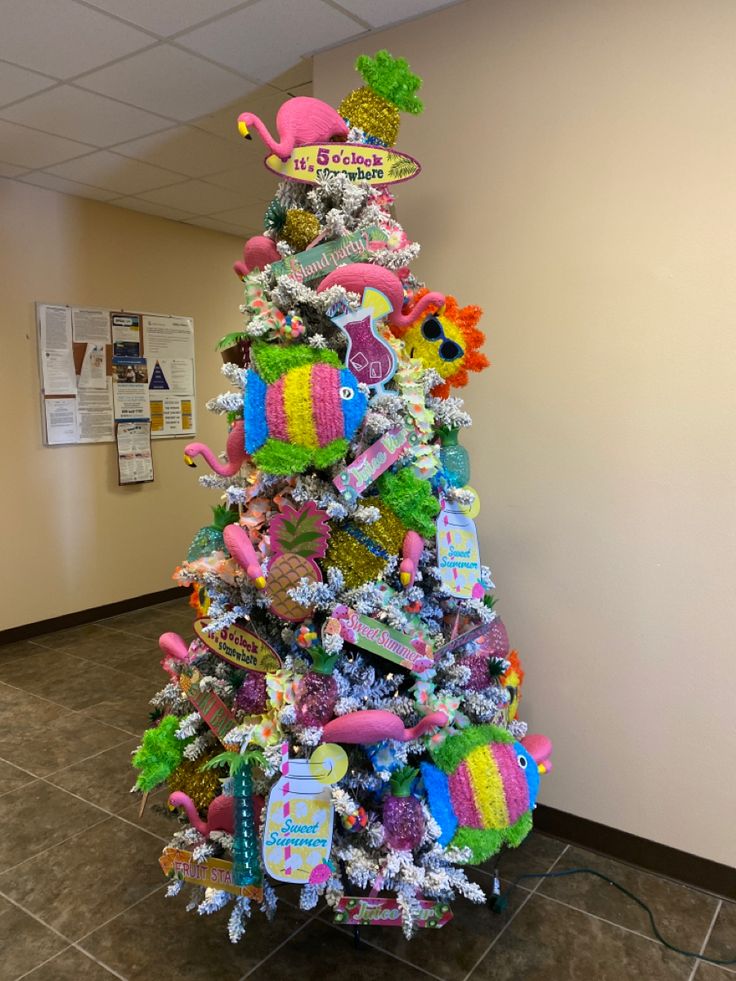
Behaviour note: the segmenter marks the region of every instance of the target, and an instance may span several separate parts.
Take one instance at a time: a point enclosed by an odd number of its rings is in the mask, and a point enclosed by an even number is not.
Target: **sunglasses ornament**
[[[479,306],[460,307],[454,297],[446,296],[444,304],[426,303],[426,297],[432,295],[423,290],[416,294],[415,311],[422,311],[422,317],[415,317],[408,326],[392,326],[393,334],[404,341],[406,352],[410,357],[420,360],[426,368],[433,368],[444,380],[432,390],[432,396],[444,398],[449,396],[451,388],[462,387],[467,384],[469,371],[480,371],[489,366],[489,360],[479,351],[485,340],[485,334],[476,327],[483,313]]]

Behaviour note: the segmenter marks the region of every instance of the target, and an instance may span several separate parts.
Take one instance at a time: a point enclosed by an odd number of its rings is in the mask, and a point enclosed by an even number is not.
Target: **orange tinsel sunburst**
[[[407,354],[422,361],[427,368],[433,368],[444,380],[431,391],[433,396],[447,398],[451,387],[462,387],[468,383],[468,370],[477,372],[489,366],[490,362],[479,350],[485,340],[485,334],[476,326],[482,315],[481,307],[473,305],[460,307],[454,297],[447,295],[444,307],[430,306],[417,321],[404,328],[392,328],[395,335],[404,340]],[[427,293],[428,289],[421,289],[413,298],[415,304]]]

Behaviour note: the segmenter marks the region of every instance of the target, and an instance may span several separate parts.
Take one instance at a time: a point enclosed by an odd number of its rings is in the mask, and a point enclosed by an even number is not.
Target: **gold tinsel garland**
[[[212,753],[204,757],[194,760],[185,759],[173,772],[167,781],[170,792],[181,791],[190,797],[199,811],[206,810],[213,798],[221,793],[221,775],[227,771],[209,770],[202,771],[201,767],[216,754]]]
[[[344,574],[346,588],[352,589],[382,576],[388,558],[397,554],[401,549],[406,528],[392,510],[378,498],[365,499],[365,504],[379,509],[381,516],[377,522],[371,524],[352,522],[332,528],[328,548],[322,564],[327,568],[335,566]]]
[[[290,209],[287,213],[280,237],[284,240],[297,252],[304,251],[310,243],[320,234],[320,224],[318,218],[310,212],[299,209]]]
[[[398,136],[400,118],[399,109],[368,87],[364,86],[349,93],[341,102],[338,111],[351,127],[356,127],[390,147],[394,145]]]

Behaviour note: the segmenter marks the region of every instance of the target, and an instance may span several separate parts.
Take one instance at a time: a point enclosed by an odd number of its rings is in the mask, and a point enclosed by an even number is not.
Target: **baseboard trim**
[[[175,599],[185,597],[187,590],[181,587],[171,587],[163,590],[107,604],[90,609],[82,610],[29,624],[21,625],[0,631],[0,646],[30,638],[57,630],[76,626]]]
[[[575,845],[597,851],[664,876],[681,881],[732,900],[736,900],[736,869],[720,863],[589,820],[539,803],[534,812],[534,824],[540,831],[548,833]]]

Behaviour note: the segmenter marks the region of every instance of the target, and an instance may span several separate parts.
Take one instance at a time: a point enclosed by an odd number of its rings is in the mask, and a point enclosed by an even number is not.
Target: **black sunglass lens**
[[[422,325],[421,331],[424,338],[430,341],[435,341],[443,336],[443,330],[441,325],[435,317],[430,317],[426,319]]]
[[[454,341],[445,339],[439,348],[439,355],[442,360],[448,361],[452,361],[462,356],[464,350]]]

